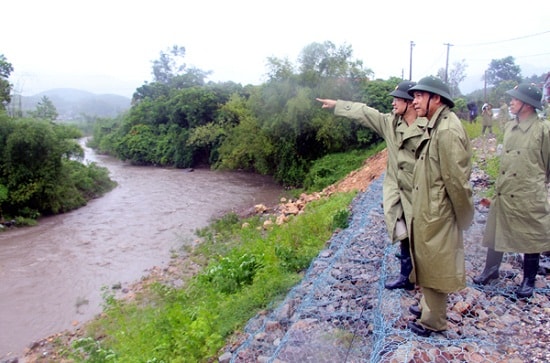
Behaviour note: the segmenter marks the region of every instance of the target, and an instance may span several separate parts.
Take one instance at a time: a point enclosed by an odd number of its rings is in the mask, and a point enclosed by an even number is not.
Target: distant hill
[[[125,112],[130,108],[131,100],[123,96],[111,94],[96,94],[86,91],[68,88],[60,88],[45,91],[31,96],[24,96],[16,95],[12,97],[11,107],[17,108],[21,108],[24,114],[29,111],[34,111],[37,105],[44,96],[47,96],[53,103],[59,115],[58,120],[62,121],[71,120],[82,120],[92,117],[96,117],[113,118]]]

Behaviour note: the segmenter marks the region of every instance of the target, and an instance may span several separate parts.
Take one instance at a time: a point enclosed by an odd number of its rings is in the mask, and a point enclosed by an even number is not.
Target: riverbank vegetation
[[[351,47],[326,42],[312,44],[304,48],[298,66],[286,60],[273,57],[268,59],[268,81],[258,86],[244,86],[230,82],[219,83],[205,82],[208,73],[195,69],[176,67],[173,63],[181,59],[182,49],[177,47],[162,56],[154,67],[155,81],[137,88],[132,101],[133,105],[127,114],[115,120],[104,120],[97,124],[90,147],[137,165],[155,165],[182,168],[208,165],[216,169],[245,170],[273,176],[275,180],[286,187],[302,187],[307,174],[314,161],[326,155],[366,149],[382,141],[375,133],[353,121],[335,117],[330,111],[322,110],[315,98],[320,96],[364,101],[384,112],[391,112],[391,98],[389,94],[398,82],[398,77],[388,81],[376,80],[367,81],[372,71],[364,68],[361,62],[353,59]]]
[[[109,177],[108,170],[93,163],[86,165],[82,163],[83,151],[77,140],[83,135],[76,127],[54,123],[49,120],[41,119],[10,118],[0,110],[0,224],[5,225],[23,225],[34,224],[38,216],[63,213],[83,206],[90,200],[104,194],[116,185]]]
[[[266,227],[265,220],[273,217],[257,215],[243,220],[233,214],[228,214],[207,227],[196,232],[202,241],[194,250],[190,251],[188,261],[192,261],[198,272],[177,288],[166,284],[154,283],[147,292],[130,301],[114,299],[113,295],[106,291],[104,313],[87,326],[87,335],[76,340],[71,347],[66,347],[63,356],[74,361],[99,362],[205,362],[213,359],[229,337],[243,328],[247,321],[261,310],[275,306],[300,279],[312,260],[325,245],[332,233],[347,226],[349,215],[348,206],[356,193],[341,193],[309,203],[304,213],[281,225],[273,223]]]
[[[184,65],[185,48],[177,45],[162,52],[152,67],[153,80],[136,89],[130,110],[118,117],[94,120],[93,135],[88,146],[136,165],[152,165],[165,167],[190,168],[206,165],[214,169],[245,170],[271,176],[285,188],[312,189],[320,180],[339,177],[322,168],[309,172],[316,161],[332,155],[336,160],[340,155],[358,153],[381,143],[380,137],[357,122],[336,116],[331,112],[321,108],[315,97],[352,100],[365,103],[383,112],[391,112],[391,92],[402,78],[374,79],[372,70],[364,66],[362,61],[354,58],[351,46],[325,41],[304,46],[295,64],[286,58],[268,57],[266,69],[266,81],[259,85],[243,85],[232,82],[205,82],[210,72]],[[59,135],[74,128],[53,121],[57,113],[51,100],[45,97],[31,114],[36,119],[43,119],[42,126],[46,133],[39,150],[27,150],[16,157],[26,171],[13,172],[17,168],[10,150],[11,144],[3,145],[3,178],[0,182],[0,207],[5,216],[35,219],[39,215],[64,212],[82,206],[88,198],[103,194],[113,186],[102,169],[93,164],[84,168],[72,161],[80,156],[71,135]],[[490,88],[469,96],[471,102],[495,102],[522,78],[512,56],[493,61],[487,72]],[[456,105],[454,111],[464,119],[467,115],[467,97],[462,96],[458,87],[464,76],[464,64],[456,64],[448,81]],[[0,53],[0,110],[11,101],[11,86],[7,79],[15,67]],[[24,120],[21,114],[15,113],[9,116],[12,121]],[[540,77],[532,76],[529,81],[537,81]],[[71,172],[72,168],[81,168],[80,172]],[[440,69],[438,75],[444,75],[446,70]],[[89,132],[91,126],[88,122],[85,126]]]

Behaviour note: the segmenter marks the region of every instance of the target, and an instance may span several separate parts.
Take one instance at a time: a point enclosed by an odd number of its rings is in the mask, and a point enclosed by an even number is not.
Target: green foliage
[[[349,173],[361,167],[367,158],[376,154],[385,148],[385,143],[381,143],[367,150],[355,150],[350,152],[330,154],[323,157],[314,162],[306,176],[304,182],[304,188],[307,192],[320,191],[326,187],[333,184],[337,181],[342,179]]]
[[[344,229],[348,227],[349,225],[350,211],[346,209],[343,209],[336,212],[333,217],[333,221],[332,226],[333,230],[340,229]]]
[[[240,169],[250,171],[254,171],[263,174],[267,174],[273,171],[270,161],[275,148],[272,144],[266,132],[262,129],[258,120],[247,106],[245,99],[237,95],[233,95],[229,101],[221,108],[220,115],[223,117],[224,125],[230,125],[225,128],[227,135],[223,140],[218,148],[219,158],[214,167],[221,169]]]
[[[344,211],[354,197],[354,193],[334,194],[329,198],[308,204],[305,213],[280,226],[275,225],[268,230],[257,229],[263,222],[257,217],[241,220],[232,212],[202,230],[203,241],[195,253],[196,261],[204,267],[199,274],[185,282],[182,288],[178,289],[158,284],[144,296],[138,296],[136,301],[117,301],[110,299],[101,317],[88,326],[88,337],[80,340],[78,348],[72,348],[71,357],[82,353],[76,361],[94,361],[89,359],[113,359],[123,362],[204,362],[213,360],[230,335],[240,330],[251,317],[283,297],[301,278],[301,273],[325,245],[331,234],[336,211]]]
[[[395,77],[391,77],[388,81],[380,80],[374,80],[366,84],[364,90],[364,94],[360,102],[363,102],[372,107],[378,110],[383,113],[390,113],[392,110],[392,103],[393,97],[389,95],[402,80]]]
[[[94,166],[85,166],[76,160],[83,157],[83,151],[74,138],[82,135],[74,126],[58,125],[45,120],[11,119],[0,119],[0,155],[0,184],[5,192],[4,198],[0,198],[0,210],[4,217],[18,217],[36,219],[39,215],[66,212],[86,204],[87,200],[98,196],[113,188],[114,184],[108,177],[107,169]]]
[[[117,362],[117,355],[111,350],[107,350],[102,348],[100,343],[96,341],[90,337],[85,338],[78,339],[73,343],[73,347],[76,353],[73,353],[71,358],[78,360],[84,359],[85,356],[85,362],[92,363]]]
[[[517,83],[521,82],[521,70],[519,66],[515,64],[515,60],[511,55],[501,59],[492,59],[485,74],[487,83],[491,85],[495,86],[504,81],[513,81]]]
[[[0,53],[0,110],[4,110],[6,105],[11,101],[11,94],[12,86],[9,82],[9,78],[11,73],[14,69],[11,63],[9,63],[4,55]]]
[[[29,113],[31,116],[39,119],[48,120],[52,121],[57,119],[58,115],[56,108],[51,100],[47,96],[43,96],[37,105],[35,111]]]
[[[498,176],[500,164],[500,157],[492,154],[487,155],[482,149],[480,150],[474,150],[473,160],[476,165],[485,172],[486,172],[489,177],[489,187],[484,193],[486,197],[492,197],[494,193],[494,184]],[[481,133],[481,123],[470,123],[463,120],[463,124],[468,135],[471,140],[478,138],[482,138]],[[492,127],[497,140],[497,144],[502,143],[503,139],[503,132],[497,127]]]
[[[233,83],[205,83],[200,70],[187,69],[181,61],[185,48],[176,46],[169,52],[163,52],[154,66],[156,81],[139,88],[134,95],[132,108],[119,123],[101,122],[101,128],[94,129],[94,143],[100,150],[139,165],[172,165],[176,167],[188,167],[205,164],[218,168],[242,169],[271,175],[284,186],[300,187],[312,162],[327,154],[367,147],[379,141],[370,131],[354,122],[337,118],[321,109],[315,100],[317,96],[351,99],[359,99],[364,92],[368,77],[373,72],[364,68],[361,61],[353,59],[353,51],[349,45],[337,46],[330,42],[308,44],[300,54],[297,65],[273,57],[269,59],[269,81],[264,85],[243,87]],[[388,84],[378,80],[379,89],[369,90],[369,97],[376,98],[381,89],[385,99],[384,107],[389,107],[388,94],[397,82],[393,80]]]
[[[148,165],[154,161],[154,151],[156,148],[157,138],[153,131],[151,126],[141,124],[133,127],[128,134],[125,135],[117,146],[117,155],[123,160],[129,160],[132,164],[139,165]]]
[[[234,293],[244,286],[252,283],[258,269],[264,266],[259,257],[245,253],[241,255],[234,255],[223,257],[211,266],[207,268],[203,274],[199,275],[200,280],[212,284],[215,288],[224,293]]]
[[[479,122],[475,123],[471,123],[468,121],[462,121],[462,123],[467,134],[470,140],[472,140],[481,136],[481,123]]]

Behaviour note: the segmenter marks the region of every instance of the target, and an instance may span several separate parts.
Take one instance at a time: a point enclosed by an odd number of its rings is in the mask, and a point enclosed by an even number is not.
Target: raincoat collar
[[[540,120],[539,119],[536,113],[535,113],[525,120],[520,122],[519,122],[516,117],[515,121],[516,123],[513,128],[519,128],[523,133],[527,132],[532,125],[536,122]]]

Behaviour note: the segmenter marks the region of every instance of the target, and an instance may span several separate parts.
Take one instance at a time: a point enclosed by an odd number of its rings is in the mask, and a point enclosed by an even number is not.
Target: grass
[[[484,193],[483,193],[485,197],[491,198],[494,193],[494,183],[498,175],[500,163],[500,157],[496,155],[487,155],[482,152],[478,151],[473,154],[473,162],[477,164],[479,168],[486,172],[489,177],[489,181],[490,185]],[[474,123],[472,124],[466,121],[462,121],[468,135],[471,140],[482,137],[481,133],[482,127],[481,122]],[[497,144],[501,144],[503,140],[503,133],[496,123],[492,128],[497,140]]]
[[[355,150],[350,152],[330,154],[316,161],[308,173],[304,181],[304,188],[306,192],[319,191],[330,185],[331,185],[344,178],[348,173],[361,167],[366,159],[382,151],[386,146],[385,141],[369,149]]]

